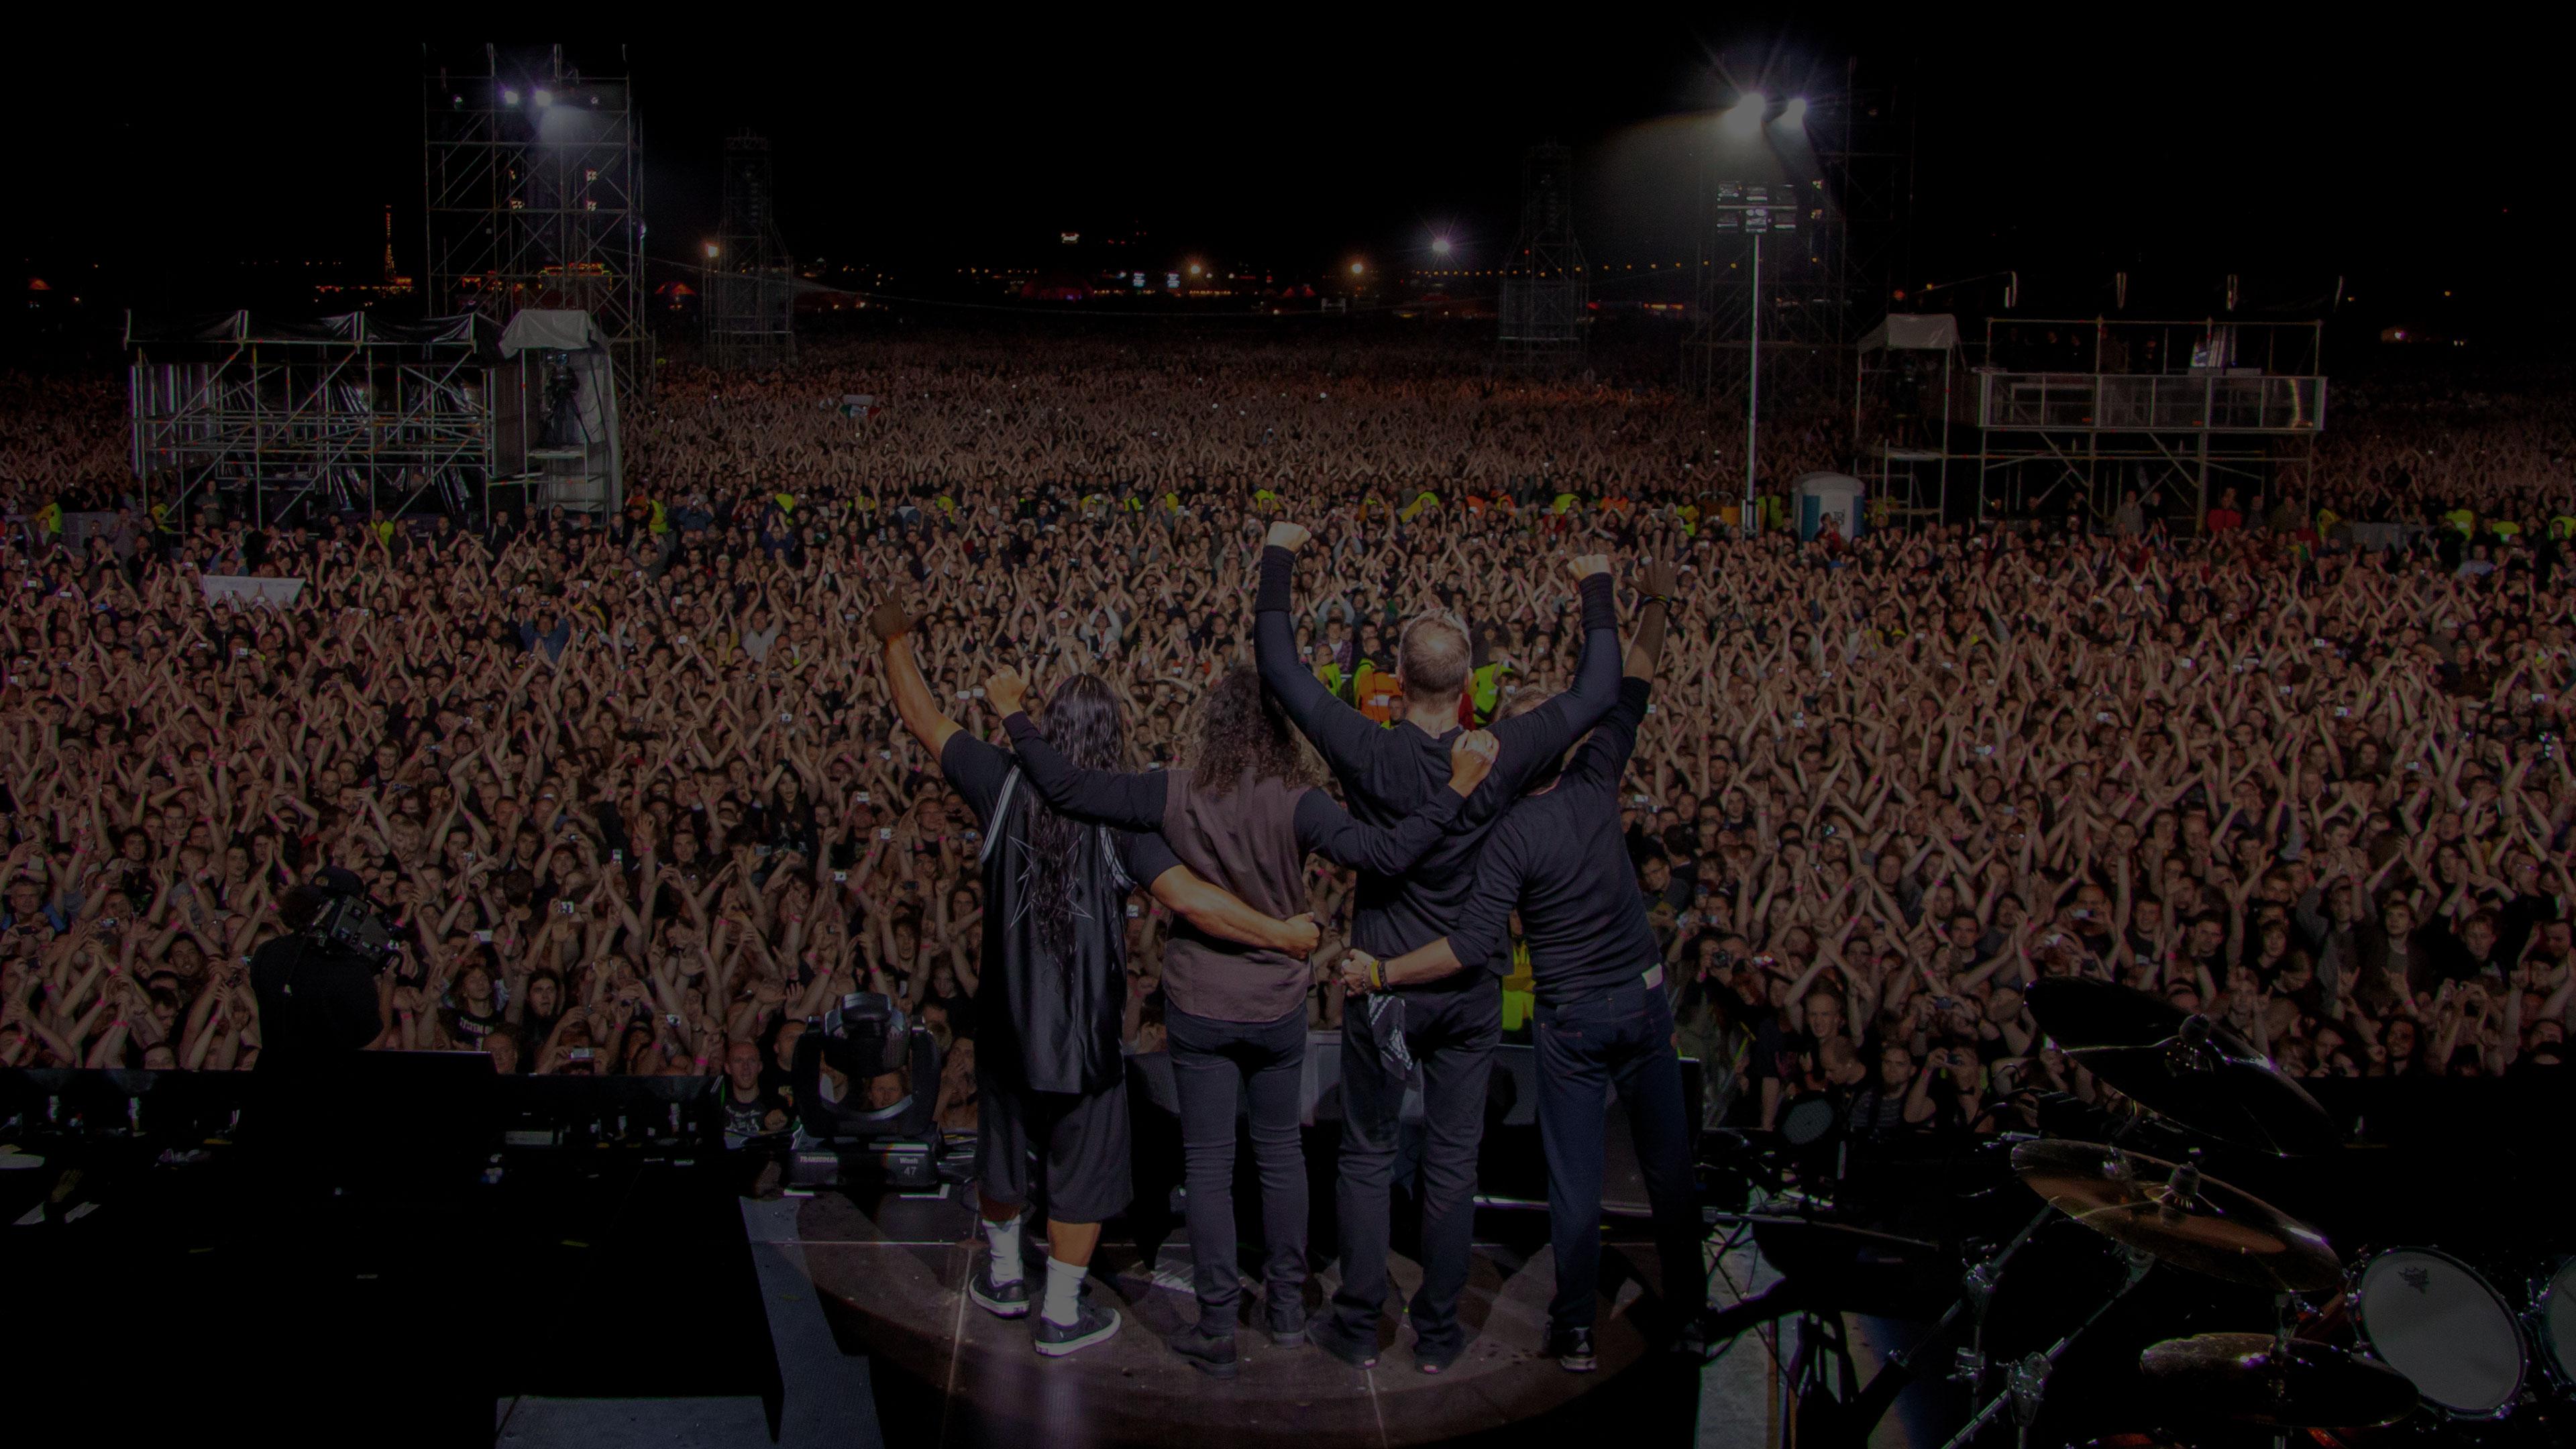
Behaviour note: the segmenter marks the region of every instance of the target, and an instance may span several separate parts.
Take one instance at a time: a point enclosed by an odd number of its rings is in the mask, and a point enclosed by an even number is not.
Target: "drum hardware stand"
[[[1975,1391],[1983,1379],[1988,1365],[1982,1346],[1983,1325],[2003,1270],[2039,1229],[2060,1215],[2054,1206],[2046,1205],[2000,1250],[1969,1269],[1963,1279],[1962,1292],[1929,1333],[1916,1342],[1890,1354],[1852,1402],[1849,1418],[1850,1444],[1860,1446],[1915,1373],[1917,1360],[1929,1354],[1965,1313],[1971,1317],[1971,1343],[1956,1350],[1950,1379]],[[2114,1134],[2107,1149],[2114,1158],[2125,1162],[2118,1145],[2146,1119],[2135,1115]]]
[[[2009,1406],[2017,1422],[2017,1444],[2027,1449],[2030,1431],[2043,1404],[2046,1379],[2054,1364],[2083,1332],[2104,1316],[2144,1278],[2155,1262],[2154,1257],[2140,1249],[2121,1248],[2127,1269],[2126,1278],[2088,1316],[2045,1351],[2028,1355],[2008,1369],[2006,1386],[1987,1401],[1943,1449],[1963,1449]]]

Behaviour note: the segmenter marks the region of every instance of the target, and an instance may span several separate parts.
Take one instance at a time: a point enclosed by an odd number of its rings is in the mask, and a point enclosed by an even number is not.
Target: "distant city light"
[[[1784,106],[1781,117],[1783,123],[1790,126],[1797,126],[1803,124],[1807,113],[1808,105],[1803,97],[1792,99]]]
[[[1750,90],[1743,93],[1736,105],[1725,113],[1723,125],[1729,134],[1739,137],[1749,138],[1759,134],[1768,104],[1766,96],[1758,90]]]
[[[1450,239],[1444,236],[1438,236],[1431,241],[1431,249],[1436,256],[1447,257],[1452,253],[1453,248]]]

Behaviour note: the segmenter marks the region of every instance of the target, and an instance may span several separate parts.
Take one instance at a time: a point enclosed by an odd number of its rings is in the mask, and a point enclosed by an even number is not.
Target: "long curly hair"
[[[1075,942],[1073,883],[1092,866],[1100,845],[1100,832],[1049,809],[1029,790],[1029,845],[1034,854],[1033,909],[1041,945],[1061,961],[1072,962]],[[1103,680],[1087,673],[1074,675],[1052,693],[1045,706],[1041,730],[1048,742],[1076,768],[1119,771],[1127,765],[1123,713],[1118,697]]]
[[[1220,800],[1243,778],[1278,778],[1292,787],[1320,785],[1323,775],[1313,751],[1260,680],[1256,668],[1240,664],[1223,676],[1203,697],[1196,708],[1196,724],[1190,759],[1194,789]]]

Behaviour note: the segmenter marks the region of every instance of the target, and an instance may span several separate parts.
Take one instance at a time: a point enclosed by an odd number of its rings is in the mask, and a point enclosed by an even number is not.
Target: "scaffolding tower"
[[[504,386],[498,328],[476,314],[401,325],[356,312],[307,322],[274,322],[241,311],[220,319],[156,325],[128,319],[130,465],[152,500],[182,516],[213,501],[256,525],[303,522],[329,512],[406,513],[430,493],[451,516],[471,517],[488,511],[487,485],[518,460],[505,455],[513,432],[495,426],[495,404],[516,405],[516,389]]]
[[[1760,390],[1785,417],[1791,409],[1819,403],[1837,404],[1851,392],[1855,346],[1884,316],[1910,237],[1911,141],[1898,84],[1863,82],[1856,59],[1847,64],[1838,93],[1809,102],[1804,123],[1793,123],[1784,111],[1766,119],[1764,130],[1781,176],[1773,181],[1738,175],[1705,177],[1706,204],[1682,367],[1687,391],[1720,407],[1741,408],[1752,382],[1754,311],[1759,306]],[[1759,187],[1795,216],[1795,239],[1774,234],[1762,249],[1759,285],[1752,266],[1757,237],[1728,212],[1729,193]]]
[[[1509,371],[1556,372],[1579,366],[1583,355],[1587,289],[1585,261],[1573,231],[1572,153],[1564,145],[1544,144],[1530,148],[1524,162],[1520,226],[1504,265],[1498,304],[1498,364]]]
[[[433,313],[479,312],[503,324],[525,308],[587,312],[607,344],[620,394],[633,399],[649,394],[652,356],[646,297],[640,127],[630,78],[567,67],[561,45],[539,59],[503,57],[487,44],[470,66],[451,66],[433,51],[424,51],[424,174],[428,304]]]
[[[2240,510],[2251,517],[2286,493],[2312,492],[2314,444],[2326,417],[2327,381],[2321,370],[2322,324],[2212,318],[2150,321],[2100,318],[1990,318],[1975,384],[1978,500],[1980,515],[2067,515],[2097,526],[2109,522],[2126,493],[2135,492],[2148,516],[2163,516],[2176,533],[2196,531],[2224,489],[2238,489]]]
[[[763,370],[791,365],[795,358],[793,314],[796,279],[793,261],[780,237],[772,206],[772,172],[769,142],[747,131],[726,142],[721,226],[706,263],[702,309],[707,364],[718,369]]]

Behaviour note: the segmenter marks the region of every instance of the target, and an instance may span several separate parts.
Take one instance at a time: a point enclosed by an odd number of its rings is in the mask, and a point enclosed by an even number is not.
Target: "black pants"
[[[1592,1326],[1596,1320],[1607,1093],[1614,1086],[1628,1117],[1652,1212],[1668,1312],[1684,1318],[1706,1309],[1706,1280],[1688,1147],[1688,1122],[1669,1002],[1662,988],[1642,981],[1563,1002],[1538,1001],[1535,1032],[1539,1071],[1538,1113],[1548,1174],[1552,1242],[1557,1285],[1550,1312],[1555,1327]]]
[[[1265,1278],[1273,1298],[1296,1297],[1305,1282],[1309,1190],[1300,1140],[1302,1068],[1306,1044],[1306,1011],[1303,1005],[1270,1023],[1237,1023],[1196,1016],[1172,1007],[1166,1010],[1167,1041],[1176,1084],[1184,1148],[1188,1231],[1194,1262],[1194,1286],[1204,1320],[1214,1329],[1232,1332],[1240,1293],[1235,1215],[1232,1196],[1238,1108],[1248,1109],[1255,1162],[1261,1183]]]
[[[1425,1125],[1420,1189],[1423,1282],[1409,1306],[1419,1355],[1451,1356],[1465,1339],[1456,1309],[1468,1275],[1477,1163],[1495,1046],[1501,1037],[1500,985],[1489,973],[1477,972],[1477,979],[1458,989],[1405,993],[1403,1020],[1407,1049],[1423,1071]],[[1409,1074],[1388,1056],[1375,1031],[1365,1000],[1354,999],[1345,1009],[1340,1074],[1345,1118],[1336,1197],[1340,1228],[1341,1285],[1334,1297],[1335,1328],[1349,1340],[1374,1345],[1388,1288],[1387,1260],[1391,1233],[1390,1182],[1399,1147],[1399,1119]]]

